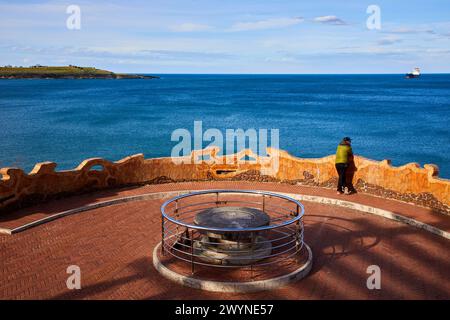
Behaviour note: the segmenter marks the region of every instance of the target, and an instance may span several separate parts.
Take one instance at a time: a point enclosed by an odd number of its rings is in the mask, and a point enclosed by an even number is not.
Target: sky
[[[359,0],[335,1],[317,0],[311,1],[289,0],[173,0],[84,1],[79,0],[63,1],[0,1],[0,65],[67,65],[92,66],[117,72],[148,73],[252,73],[298,74],[347,73],[407,73],[417,66],[425,73],[450,73],[450,2],[446,0]],[[367,21],[373,13],[366,10],[371,5],[377,5],[380,10],[380,29],[368,28]],[[67,28],[67,20],[73,21],[73,11],[66,13],[69,5],[77,5],[80,10],[80,29]]]

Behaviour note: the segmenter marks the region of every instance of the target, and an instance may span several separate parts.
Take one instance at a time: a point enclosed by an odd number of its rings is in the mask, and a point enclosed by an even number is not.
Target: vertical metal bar
[[[297,220],[296,223],[296,251],[300,250],[299,249],[300,241],[300,227],[299,220]],[[300,207],[297,203],[296,214],[296,216],[298,216],[300,211]]]
[[[191,274],[194,274],[194,230],[191,230]]]
[[[301,246],[303,247],[304,243],[303,241],[304,237],[304,232],[303,217],[302,217],[299,222],[299,237]]]
[[[262,211],[265,212],[265,196],[263,193],[262,197],[263,195],[263,204]]]
[[[176,220],[178,220],[179,216],[178,204],[178,200],[179,199],[175,200],[175,209],[174,211]],[[179,232],[179,226],[180,225],[176,224],[176,232],[175,230],[176,237],[176,241],[181,241],[182,239],[182,234],[180,237]]]
[[[252,232],[251,235],[251,266],[250,264],[251,272],[251,278],[253,281],[253,258],[255,242],[254,236],[254,232]]]
[[[165,216],[161,215],[161,252],[163,256],[165,253],[164,249],[165,245],[165,234],[164,221],[164,217]]]

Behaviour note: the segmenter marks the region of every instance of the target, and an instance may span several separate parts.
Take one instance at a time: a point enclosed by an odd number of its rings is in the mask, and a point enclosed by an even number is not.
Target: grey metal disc
[[[253,251],[248,249],[235,252],[232,250],[228,250],[225,252],[221,252],[220,250],[216,250],[206,245],[200,241],[194,243],[194,254],[201,260],[210,263],[220,265],[249,265],[270,256],[272,251],[272,244],[263,237],[259,236],[255,238],[254,249]]]
[[[270,217],[265,213],[259,209],[243,207],[217,207],[203,210],[196,215],[193,222],[198,226],[216,228],[232,228],[239,229],[259,227],[269,225],[270,221]]]

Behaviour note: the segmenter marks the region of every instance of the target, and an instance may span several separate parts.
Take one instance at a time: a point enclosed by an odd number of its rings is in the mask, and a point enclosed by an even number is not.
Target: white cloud
[[[294,25],[301,23],[304,19],[300,17],[296,17],[294,18],[274,18],[263,20],[252,22],[238,22],[232,25],[229,31],[241,31],[262,30],[267,29],[282,28]]]
[[[435,31],[431,29],[416,29],[401,27],[402,28],[398,28],[386,31],[386,33],[401,34],[413,34],[422,33],[431,34],[435,34]]]
[[[182,23],[184,24],[175,25],[170,27],[170,31],[171,30],[175,32],[195,32],[208,31],[214,28],[210,26],[205,24],[189,23]]]
[[[137,61],[141,60],[164,61],[182,61],[186,62],[193,61],[224,61],[234,59],[234,55],[225,52],[201,51],[164,50],[144,49],[121,47],[75,47],[71,46],[59,47],[49,47],[41,48],[25,46],[1,46],[0,53],[16,52],[22,55],[32,55],[36,58],[58,57],[57,59],[64,59],[68,61],[75,58],[112,59],[127,61],[131,59]],[[24,61],[25,64],[30,60]]]
[[[298,63],[302,62],[298,59],[294,57],[290,56],[278,56],[276,57],[267,57],[263,60],[266,62],[287,63]]]
[[[425,49],[424,51],[432,55],[438,55],[438,56],[443,54],[446,55],[450,54],[450,49],[433,48],[431,49]]]
[[[385,37],[381,39],[378,41],[378,45],[379,45],[383,46],[396,44],[402,42],[402,39],[392,36],[388,36],[390,37]]]
[[[336,16],[332,15],[327,15],[329,16],[322,16],[314,18],[314,21],[317,22],[326,24],[339,25],[346,25],[347,23],[341,19]]]

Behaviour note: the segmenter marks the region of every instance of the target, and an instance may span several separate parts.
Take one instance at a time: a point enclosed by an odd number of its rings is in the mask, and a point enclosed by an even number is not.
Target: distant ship
[[[416,67],[411,73],[407,73],[405,77],[408,79],[412,78],[416,78],[420,77],[420,68]]]

